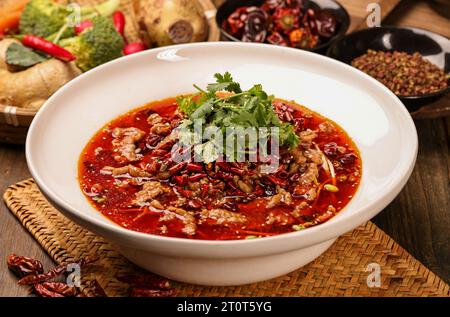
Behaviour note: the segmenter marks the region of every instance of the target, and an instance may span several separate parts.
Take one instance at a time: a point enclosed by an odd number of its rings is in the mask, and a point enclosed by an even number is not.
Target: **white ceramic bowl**
[[[52,204],[72,220],[116,244],[124,256],[143,268],[175,280],[204,285],[236,285],[269,279],[292,271],[313,260],[330,247],[337,237],[369,220],[394,199],[406,182],[414,166],[418,146],[416,130],[411,117],[397,97],[376,80],[349,66],[326,57],[305,51],[268,45],[218,42],[183,45],[152,50],[119,59],[90,71],[70,82],[49,99],[36,116],[30,128],[26,144],[26,151],[28,166],[39,187]],[[77,179],[77,162],[83,147],[102,126],[122,113],[151,101],[194,91],[192,84],[204,85],[212,81],[214,72],[230,71],[245,88],[260,82],[268,92],[285,99],[294,100],[332,119],[343,127],[354,140],[362,154],[363,170],[361,184],[353,200],[335,217],[323,224],[298,232],[259,239],[231,241],[205,241],[163,237],[130,231],[113,223],[93,208],[83,195]]]

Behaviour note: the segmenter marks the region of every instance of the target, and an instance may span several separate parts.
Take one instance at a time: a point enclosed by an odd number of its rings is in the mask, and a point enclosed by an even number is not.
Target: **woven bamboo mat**
[[[175,283],[180,296],[450,296],[449,286],[410,255],[374,224],[370,222],[339,238],[331,248],[313,262],[287,275],[264,282],[234,287],[207,287]],[[33,180],[29,179],[11,186],[4,194],[4,200],[11,211],[58,264],[90,254],[97,254],[101,259],[98,264],[85,269],[82,275],[82,290],[88,297],[92,290],[86,286],[88,281],[95,279],[102,285],[109,296],[126,296],[127,287],[113,277],[118,273],[134,272],[139,269],[119,254],[111,244],[100,237],[78,226],[63,216],[49,204],[39,191]],[[370,273],[366,270],[372,262],[381,266],[381,287],[368,287],[367,280]]]

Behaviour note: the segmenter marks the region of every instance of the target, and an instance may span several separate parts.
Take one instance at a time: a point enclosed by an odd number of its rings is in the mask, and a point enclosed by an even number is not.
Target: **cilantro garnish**
[[[241,89],[240,84],[234,81],[230,73],[227,72],[224,74],[215,73],[216,83],[207,84],[206,91],[195,85],[194,86],[199,92],[193,95],[179,97],[177,101],[180,109],[186,114],[187,119],[183,126],[189,127],[194,120],[202,120],[204,128],[211,127],[218,128],[224,131],[227,127],[244,128],[264,128],[279,127],[279,139],[280,145],[288,146],[292,148],[298,145],[299,140],[292,125],[281,121],[275,112],[272,104],[274,97],[267,94],[263,89],[261,85],[255,85],[248,90],[244,91]]]

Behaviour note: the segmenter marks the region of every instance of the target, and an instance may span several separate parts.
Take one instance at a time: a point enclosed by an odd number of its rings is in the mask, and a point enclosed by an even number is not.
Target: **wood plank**
[[[26,255],[40,260],[46,268],[52,267],[54,264],[50,258],[36,242],[33,238],[9,211],[2,201],[0,204],[0,246],[0,296],[25,296],[28,294],[27,287],[20,287],[16,285],[17,279],[7,268],[6,261],[7,254],[16,253],[22,255]],[[3,193],[9,185],[30,177],[26,164],[24,150],[24,146],[4,145],[0,145],[0,192]]]
[[[380,19],[384,20],[401,1],[402,0],[376,0],[378,1],[370,0],[363,0],[359,1],[349,0],[341,0],[337,2],[342,4],[347,10],[351,16],[351,23],[349,29],[349,33],[357,30],[367,28],[367,18],[371,11],[368,11],[368,5],[375,3],[379,5],[381,10],[381,14]]]
[[[416,121],[419,140],[419,152],[415,169],[405,188],[395,200],[381,213],[373,221],[378,225],[401,245],[447,282],[450,282],[450,236],[449,232],[450,224],[450,124],[450,118],[438,118],[440,119]]]

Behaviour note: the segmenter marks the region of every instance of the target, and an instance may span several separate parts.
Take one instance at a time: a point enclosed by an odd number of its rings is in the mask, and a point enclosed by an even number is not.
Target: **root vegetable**
[[[5,53],[8,46],[13,42],[17,41],[9,39],[0,42],[0,104],[32,109],[37,109],[57,90],[69,81],[77,76],[81,72],[71,63],[66,63],[56,59],[52,59],[48,61],[38,64],[23,71],[13,73],[8,70],[5,61]]]
[[[208,38],[209,28],[202,5],[196,0],[144,0],[140,2],[140,7],[137,12],[139,16],[139,23],[142,37],[146,40],[148,46],[163,46],[183,43],[204,41]]]

